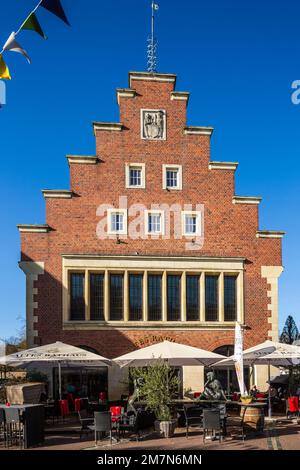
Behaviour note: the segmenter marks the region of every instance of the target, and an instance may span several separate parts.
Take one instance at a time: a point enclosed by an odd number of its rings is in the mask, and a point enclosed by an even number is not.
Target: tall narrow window
[[[140,168],[136,168],[132,167],[134,168],[130,168],[129,179],[129,183],[131,187],[140,187],[142,184],[142,169]]]
[[[111,274],[110,277],[110,321],[118,321],[123,320],[124,300],[123,284],[124,284],[123,280],[124,278],[123,274]]]
[[[129,274],[129,321],[141,321],[143,318],[143,274]]]
[[[212,275],[206,275],[205,278],[205,321],[218,321],[218,276]]]
[[[100,273],[91,273],[90,276],[90,320],[97,321],[104,321],[104,274]]]
[[[162,275],[153,274],[149,274],[148,277],[148,321],[162,321]]]
[[[224,278],[224,321],[237,321],[237,294],[236,290],[237,276],[233,276],[225,275]]]
[[[83,273],[71,273],[70,276],[70,319],[74,321],[85,321],[85,300],[84,296],[85,274]]]
[[[187,275],[186,278],[186,317],[187,321],[195,321],[199,320],[200,305],[199,304],[199,283],[200,277],[196,275]]]
[[[156,214],[152,213],[154,214],[149,214],[148,219],[148,233],[156,233],[160,234],[161,232],[161,214]]]
[[[181,275],[168,275],[167,278],[167,321],[180,321],[181,319]]]

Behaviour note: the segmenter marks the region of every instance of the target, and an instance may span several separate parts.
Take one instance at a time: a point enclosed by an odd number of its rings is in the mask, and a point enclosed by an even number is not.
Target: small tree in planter
[[[177,419],[172,419],[172,415],[170,407],[172,398],[174,397],[178,389],[179,384],[179,380],[176,376],[173,368],[169,366],[166,362],[159,358],[157,361],[150,363],[147,367],[143,368],[133,369],[132,374],[133,378],[139,378],[139,394],[142,399],[146,401],[146,409],[150,410],[156,415],[155,429],[161,435],[165,437],[171,437],[174,433],[177,423]]]

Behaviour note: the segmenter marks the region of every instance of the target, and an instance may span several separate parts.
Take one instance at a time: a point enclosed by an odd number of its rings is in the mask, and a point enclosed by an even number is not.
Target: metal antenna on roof
[[[148,67],[147,68],[148,72],[153,73],[157,72],[157,51],[158,43],[156,38],[155,37],[155,11],[159,10],[159,5],[152,0],[152,4],[151,9],[152,7],[151,28],[151,34],[148,39],[147,42],[147,63]]]

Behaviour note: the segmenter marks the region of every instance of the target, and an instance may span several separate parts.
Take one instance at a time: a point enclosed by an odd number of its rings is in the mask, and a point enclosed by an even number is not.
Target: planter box
[[[14,385],[6,386],[6,391],[7,401],[12,404],[36,404],[40,402],[41,393],[45,392],[45,387],[44,383],[25,383],[27,384]]]
[[[160,421],[156,420],[154,424],[155,424],[155,431],[162,437],[169,438],[174,436],[174,433],[177,426],[177,421],[175,418],[174,420],[166,421]]]

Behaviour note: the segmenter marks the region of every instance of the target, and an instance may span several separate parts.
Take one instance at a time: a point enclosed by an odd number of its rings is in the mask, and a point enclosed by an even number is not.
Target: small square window
[[[131,164],[126,164],[126,187],[129,188],[145,188],[145,164],[133,164],[129,163]]]
[[[139,168],[130,168],[130,186],[135,186],[139,187],[141,186],[142,176],[142,170]]]
[[[166,174],[166,184],[167,188],[177,188],[178,186],[178,170],[172,170],[167,169]]]
[[[182,167],[179,165],[163,165],[163,189],[174,190],[181,190],[182,188]]]
[[[127,211],[122,209],[118,210],[112,209],[108,209],[108,232],[111,234],[126,234],[127,232]]]
[[[164,220],[162,211],[146,211],[145,222],[145,230],[147,234],[159,235],[163,234],[163,230]]]
[[[186,236],[197,236],[201,235],[201,213],[199,212],[183,212],[183,218],[182,222],[183,226],[183,235]]]

